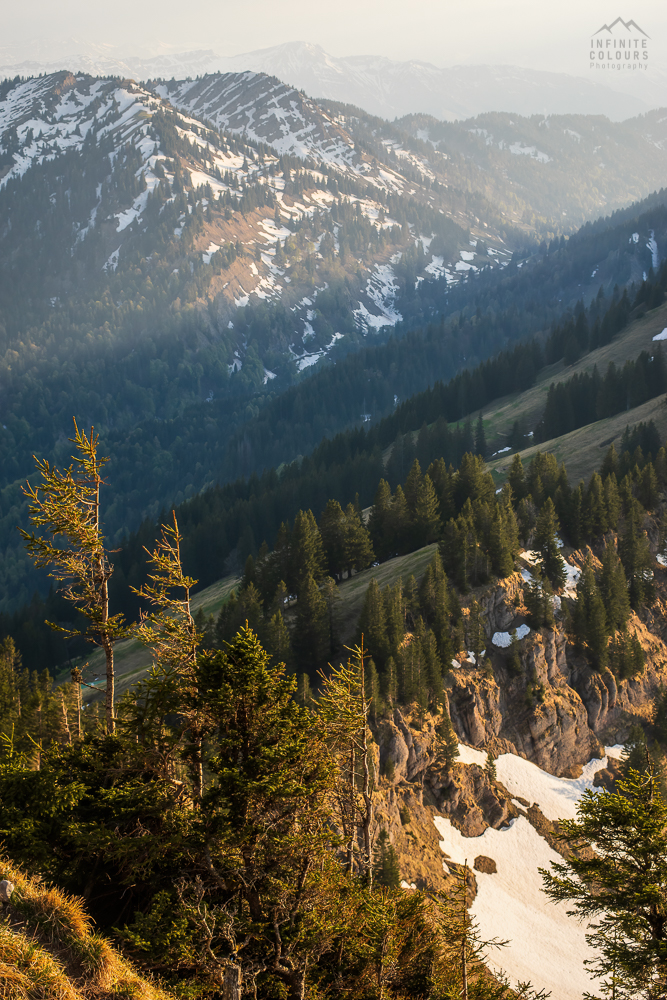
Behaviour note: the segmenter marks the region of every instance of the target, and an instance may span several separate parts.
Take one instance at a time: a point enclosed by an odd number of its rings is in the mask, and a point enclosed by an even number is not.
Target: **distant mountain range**
[[[619,121],[647,111],[656,102],[616,90],[583,77],[502,65],[460,66],[441,68],[422,61],[397,61],[375,55],[332,57],[319,46],[304,42],[292,42],[234,56],[219,56],[212,50],[201,50],[150,57],[119,57],[102,49],[85,49],[55,58],[42,56],[21,62],[10,62],[5,51],[0,50],[0,77],[31,76],[65,69],[101,76],[118,76],[138,81],[194,77],[208,73],[255,71],[274,76],[314,97],[350,103],[389,120],[409,114],[423,113],[448,122],[490,112],[512,112],[523,116],[559,114],[593,114]]]

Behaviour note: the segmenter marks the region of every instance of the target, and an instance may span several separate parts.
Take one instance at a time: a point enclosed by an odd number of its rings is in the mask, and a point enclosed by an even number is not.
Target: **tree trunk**
[[[72,739],[68,721],[68,716],[63,689],[61,688],[60,692],[61,694],[61,704],[63,727],[66,744],[72,744]]]
[[[81,683],[77,681],[76,685],[77,707],[77,740],[80,741],[82,737],[81,722],[82,695],[81,688]]]
[[[304,1000],[305,994],[305,969],[300,970],[296,970],[283,978],[288,988],[288,995],[291,1000]]]
[[[369,763],[368,730],[367,720],[368,714],[368,704],[365,693],[365,675],[363,655],[363,637],[362,637],[361,675],[362,709],[364,714],[362,747],[363,755],[363,781],[362,792],[364,803],[364,812],[362,823],[367,885],[371,888],[373,877],[373,870],[370,834],[373,816],[373,807],[371,793],[371,783]]]
[[[223,974],[222,993],[222,1000],[241,1000],[242,990],[242,976],[240,966],[230,964],[225,969]]]
[[[350,812],[350,837],[348,845],[347,858],[347,869],[350,874],[353,874],[354,866],[354,844],[356,832],[356,809],[355,792],[356,776],[355,751],[353,746],[350,752],[349,806]]]
[[[463,920],[462,947],[461,959],[462,963],[462,1000],[468,1000],[467,967],[467,956],[466,952],[467,946],[468,927],[467,894],[467,879],[468,869],[466,860],[464,861],[462,902],[463,910],[462,916]]]
[[[105,705],[106,725],[107,733],[112,735],[115,731],[114,704],[115,688],[114,658],[112,645],[105,636],[104,647],[106,662],[106,690]]]

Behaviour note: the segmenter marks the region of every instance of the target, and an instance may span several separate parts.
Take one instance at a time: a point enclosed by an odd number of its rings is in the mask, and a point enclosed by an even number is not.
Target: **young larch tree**
[[[44,460],[34,459],[42,480],[35,488],[29,483],[22,489],[29,502],[30,523],[43,534],[21,530],[27,548],[37,567],[50,567],[50,575],[63,584],[62,593],[89,622],[81,628],[65,628],[49,623],[52,628],[69,636],[79,636],[104,650],[106,665],[106,683],[105,706],[107,732],[113,733],[115,728],[114,711],[114,644],[128,634],[122,614],[110,615],[108,583],[113,571],[101,529],[100,490],[103,481],[101,471],[107,459],[97,455],[99,437],[91,427],[90,435],[80,431],[74,419],[75,436],[71,440],[78,452],[69,468],[62,472]]]

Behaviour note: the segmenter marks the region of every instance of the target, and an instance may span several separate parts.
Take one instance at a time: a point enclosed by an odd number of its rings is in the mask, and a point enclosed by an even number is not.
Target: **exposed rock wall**
[[[618,679],[610,670],[594,671],[568,641],[562,622],[552,628],[532,632],[520,644],[520,670],[512,670],[508,653],[488,647],[486,663],[480,667],[471,665],[451,670],[447,684],[450,714],[456,731],[462,742],[499,753],[508,750],[535,762],[543,769],[561,776],[577,776],[582,765],[594,756],[604,756],[604,744],[623,742],[634,719],[651,721],[655,699],[667,685],[667,648],[661,634],[667,634],[667,604],[658,599],[653,608],[643,614],[644,622],[633,614],[628,627],[639,639],[647,659],[645,670],[635,678]],[[434,758],[436,720],[427,714],[417,726],[397,709],[391,718],[380,723],[378,737],[383,772],[390,771],[394,783],[420,779]],[[522,575],[518,572],[479,598],[487,616],[487,634],[513,627],[522,617]]]

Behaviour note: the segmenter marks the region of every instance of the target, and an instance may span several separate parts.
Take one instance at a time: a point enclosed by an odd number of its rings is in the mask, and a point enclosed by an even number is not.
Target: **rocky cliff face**
[[[512,752],[530,760],[548,772],[565,777],[577,777],[583,764],[595,756],[604,757],[603,746],[624,741],[634,720],[651,721],[656,696],[667,686],[667,648],[662,636],[667,633],[667,605],[660,596],[665,581],[658,580],[659,597],[651,610],[630,619],[628,630],[639,638],[647,660],[644,671],[638,676],[619,680],[610,670],[594,671],[568,641],[562,620],[552,628],[533,631],[520,643],[520,669],[513,668],[506,650],[494,648],[490,640],[495,631],[507,630],[526,620],[522,598],[523,578],[518,572],[478,598],[486,614],[488,643],[483,665],[465,663],[450,672],[447,687],[451,720],[462,742],[497,753]],[[383,773],[390,773],[392,783],[432,780],[430,767],[435,758],[435,722],[428,714],[417,723],[396,709],[392,718],[380,722],[377,735]]]
[[[604,746],[625,741],[633,721],[651,722],[656,698],[667,685],[667,574],[656,580],[658,596],[652,608],[630,618],[629,631],[639,638],[647,660],[642,674],[621,680],[608,669],[596,673],[568,641],[562,619],[552,628],[532,631],[520,642],[520,665],[512,665],[509,651],[494,647],[490,639],[495,631],[507,631],[524,622],[523,577],[518,573],[477,596],[487,619],[487,654],[479,666],[461,658],[462,667],[450,670],[446,684],[451,720],[461,742],[497,754],[510,752],[530,760],[544,770],[562,777],[579,777],[583,765],[594,757],[604,757]],[[375,799],[375,831],[385,828],[398,856],[404,885],[446,891],[457,866],[443,861],[433,817],[446,816],[466,837],[479,837],[488,826],[499,828],[521,812],[557,852],[556,825],[542,815],[538,807],[512,797],[500,782],[491,780],[482,766],[461,763],[448,771],[438,763],[436,728],[441,717],[413,708],[394,709],[390,717],[378,721],[374,734],[377,742],[376,765],[381,776]],[[491,859],[473,856],[476,846],[471,842],[469,898],[476,894],[475,870],[490,871]],[[611,757],[606,768],[598,772],[594,783],[612,790],[620,769]]]

